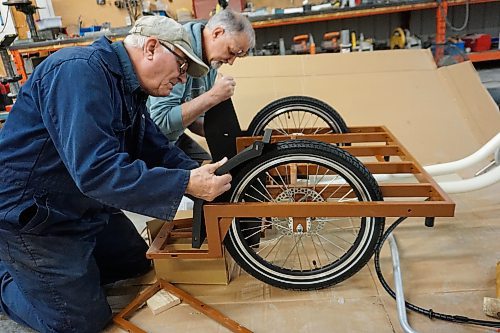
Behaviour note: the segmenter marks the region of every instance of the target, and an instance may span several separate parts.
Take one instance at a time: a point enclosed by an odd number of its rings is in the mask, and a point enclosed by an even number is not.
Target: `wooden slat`
[[[418,172],[413,162],[405,161],[400,162],[368,162],[364,163],[364,164],[372,174],[398,174],[402,173],[406,174],[408,173],[413,174]]]
[[[209,255],[209,250],[203,250],[197,249],[191,248],[193,249],[186,249],[182,250],[178,249],[166,250],[152,251],[148,251],[146,256],[150,259],[166,259],[179,258],[183,258],[190,259],[188,258],[196,259],[200,259],[204,257],[208,258],[212,256]],[[167,247],[169,245],[164,243],[164,247]]]
[[[271,139],[272,143],[290,140],[292,138],[299,138],[305,140],[312,140],[321,141],[326,143],[339,144],[371,142],[386,142],[388,138],[387,134],[383,132],[362,132],[358,133],[330,134],[304,135],[297,136],[287,135],[273,135]],[[255,136],[253,137],[237,137],[236,142],[237,150],[240,151],[249,146],[256,141],[262,140],[262,136]]]
[[[133,313],[158,291],[161,289],[160,282],[156,282],[155,284],[149,287],[139,295],[129,304],[120,312],[113,318],[113,322],[120,327],[131,333],[148,333],[143,330],[126,319],[126,318],[130,317]]]
[[[172,231],[174,227],[174,223],[170,222],[165,222],[156,236],[146,254],[147,257],[150,252],[153,253],[158,252],[162,250],[163,246],[168,240],[170,232]]]
[[[401,154],[399,148],[399,146],[395,145],[375,145],[373,146],[342,146],[341,149],[346,151],[355,156],[371,156],[375,155],[386,156],[397,156]]]
[[[164,280],[160,278],[160,281],[162,288],[181,299],[184,302],[188,304],[195,309],[199,311],[228,329],[233,332],[251,333],[252,331],[234,321],[217,310],[206,304],[179,288],[178,288]]]
[[[241,203],[206,204],[204,208],[207,213],[222,217],[257,217],[262,216],[285,217],[320,217],[324,216],[335,217],[364,217],[368,216],[389,217],[415,217],[444,216],[448,217],[454,215],[454,203],[446,201],[427,201],[423,202],[407,201],[388,202],[386,201],[378,201],[376,202],[340,202],[342,203],[318,202],[270,203],[249,202]]]
[[[159,279],[155,284],[149,287],[137,297],[118,314],[113,319],[114,323],[125,330],[132,333],[148,333],[126,319],[132,315],[135,311],[160,290],[163,289],[176,296],[183,302],[190,305],[191,307],[204,314],[221,325],[229,329],[232,332],[251,333],[253,332],[223,314],[219,311],[204,303],[186,292],[163,279]]]

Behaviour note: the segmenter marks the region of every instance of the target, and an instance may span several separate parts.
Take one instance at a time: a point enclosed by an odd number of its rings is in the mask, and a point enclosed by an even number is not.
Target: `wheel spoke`
[[[277,286],[284,285],[291,288],[306,289],[310,286],[322,287],[332,282],[337,282],[352,274],[351,270],[359,270],[373,253],[381,228],[374,218],[325,216],[316,216],[308,205],[303,214],[287,216],[286,207],[283,215],[275,216],[260,216],[258,209],[254,216],[237,219],[238,223],[232,224],[226,242],[227,248],[236,261],[253,275]],[[370,184],[365,184],[365,180],[358,180],[357,175],[366,175],[367,171],[351,172],[347,169],[353,158],[340,159],[344,152],[338,148],[318,142],[308,143],[304,140],[297,140],[292,143],[281,142],[267,148],[263,156],[251,164],[244,166],[240,174],[233,176],[235,180],[231,202],[283,203],[285,208],[287,203],[297,203],[358,202],[371,201]],[[283,115],[284,119],[274,120],[291,126],[286,128],[309,127],[318,120],[308,115],[292,113]],[[326,154],[316,154],[316,147],[327,147],[341,157],[331,157]],[[288,146],[293,150],[293,154],[270,153],[274,147]],[[300,142],[304,142],[305,149],[300,148]]]

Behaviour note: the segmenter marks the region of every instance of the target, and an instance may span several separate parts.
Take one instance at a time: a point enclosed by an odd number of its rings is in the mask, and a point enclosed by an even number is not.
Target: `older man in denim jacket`
[[[122,213],[121,209],[163,219],[172,219],[184,193],[211,200],[230,188],[231,175],[215,176],[214,172],[224,161],[197,168],[197,164],[169,142],[150,119],[145,103],[148,96],[167,96],[176,84],[185,82],[187,74],[197,77],[205,75],[208,69],[192,50],[189,37],[181,25],[170,19],[162,17],[146,17],[138,20],[124,41],[113,43],[103,37],[87,47],[65,48],[50,56],[39,65],[21,89],[18,98],[0,135],[0,309],[7,316],[40,332],[99,332],[111,320],[111,312],[101,285],[142,274],[150,269],[150,263],[145,257],[146,245],[129,219]]]

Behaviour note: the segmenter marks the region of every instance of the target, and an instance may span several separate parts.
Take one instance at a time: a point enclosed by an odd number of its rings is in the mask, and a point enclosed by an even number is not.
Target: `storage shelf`
[[[469,53],[468,56],[470,61],[475,62],[489,61],[500,60],[500,50],[488,50],[490,51],[477,52]]]
[[[325,21],[369,16],[395,13],[438,8],[438,2],[427,2],[408,3],[397,5],[385,5],[377,6],[373,5],[355,9],[346,8],[342,9],[334,9],[321,11],[316,14],[314,12],[310,14],[303,13],[286,15],[273,15],[258,17],[252,23],[253,29],[267,28],[272,27]],[[465,5],[467,0],[448,0],[446,5],[451,6]],[[500,0],[469,0],[469,4],[476,4],[492,2],[497,2]]]

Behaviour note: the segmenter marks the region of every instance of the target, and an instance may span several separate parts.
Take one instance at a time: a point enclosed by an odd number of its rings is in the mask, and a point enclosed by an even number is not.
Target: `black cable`
[[[431,309],[428,310],[417,306],[409,302],[405,301],[405,307],[410,310],[427,316],[431,319],[435,318],[446,321],[463,324],[469,324],[489,327],[500,328],[500,321],[489,321],[474,319],[459,315],[452,315],[436,312]],[[395,292],[391,289],[383,276],[380,266],[380,252],[384,243],[392,231],[407,218],[405,217],[401,217],[394,222],[385,232],[379,245],[376,249],[374,259],[375,269],[380,282],[385,290],[389,293],[392,298],[396,299]]]
[[[0,32],[0,34],[3,33],[7,26],[8,21],[9,17],[10,11],[9,7],[5,7],[7,8],[7,13],[6,18],[5,20],[3,29]]]

